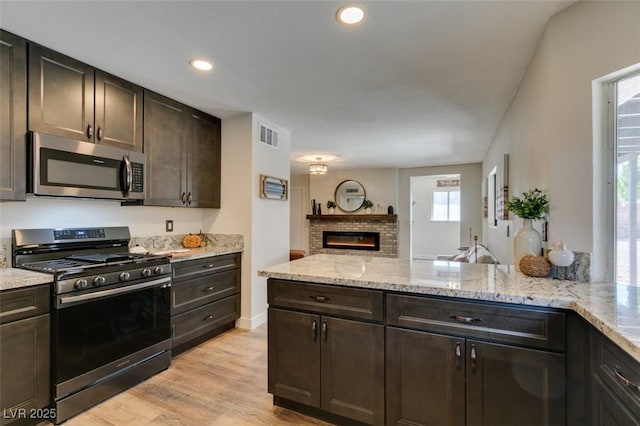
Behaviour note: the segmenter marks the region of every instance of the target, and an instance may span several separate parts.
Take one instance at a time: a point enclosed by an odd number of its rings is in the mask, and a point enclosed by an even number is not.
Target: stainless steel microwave
[[[129,151],[118,148],[81,141],[72,140],[35,132],[30,132],[29,137],[30,158],[29,171],[29,191],[35,195],[128,200],[144,200],[145,174],[145,157],[143,153]]]

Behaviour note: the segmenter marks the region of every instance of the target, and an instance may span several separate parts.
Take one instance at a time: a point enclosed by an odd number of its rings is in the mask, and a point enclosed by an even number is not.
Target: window
[[[612,121],[615,146],[615,226],[616,230],[615,243],[615,274],[616,282],[623,284],[638,285],[638,266],[640,262],[638,242],[640,241],[640,216],[639,212],[640,178],[640,73],[617,81],[613,85],[613,94],[612,111],[615,117]]]
[[[460,192],[457,188],[456,190],[439,190],[433,191],[432,201],[431,218],[432,221],[443,221],[460,222]]]

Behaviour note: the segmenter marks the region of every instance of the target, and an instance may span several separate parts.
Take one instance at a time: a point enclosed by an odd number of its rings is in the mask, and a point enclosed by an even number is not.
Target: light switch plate
[[[166,220],[165,225],[166,232],[173,232],[173,220]]]

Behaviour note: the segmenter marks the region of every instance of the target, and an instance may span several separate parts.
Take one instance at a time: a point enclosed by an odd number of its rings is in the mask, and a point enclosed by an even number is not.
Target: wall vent
[[[266,126],[260,123],[260,133],[259,140],[260,142],[273,147],[276,148],[278,147],[278,133],[277,131]]]

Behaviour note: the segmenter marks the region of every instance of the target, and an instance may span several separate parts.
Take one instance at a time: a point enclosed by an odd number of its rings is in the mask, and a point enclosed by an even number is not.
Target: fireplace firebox
[[[380,251],[380,234],[377,232],[360,232],[350,231],[346,232],[342,231],[323,231],[322,234],[323,248],[334,249],[363,250]]]

